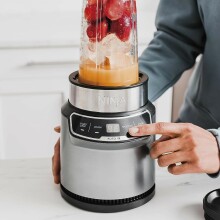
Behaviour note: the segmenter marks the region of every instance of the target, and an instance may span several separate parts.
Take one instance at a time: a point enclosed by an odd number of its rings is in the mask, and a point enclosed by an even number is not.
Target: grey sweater
[[[203,57],[196,72],[190,82],[183,106],[180,113],[180,120],[184,122],[190,122],[206,129],[216,129],[220,127],[220,0],[161,0],[159,6],[156,21],[157,32],[148,47],[143,53],[139,60],[139,64],[140,70],[149,75],[149,93],[151,101],[155,100],[161,95],[178,80],[184,71],[192,67],[195,63],[195,59],[199,54],[203,54]]]

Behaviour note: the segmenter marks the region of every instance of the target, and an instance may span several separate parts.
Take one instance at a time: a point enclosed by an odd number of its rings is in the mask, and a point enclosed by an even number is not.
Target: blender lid
[[[220,189],[216,189],[208,193],[204,198],[203,202],[203,206],[205,214],[205,219],[208,220],[219,220],[220,218]]]

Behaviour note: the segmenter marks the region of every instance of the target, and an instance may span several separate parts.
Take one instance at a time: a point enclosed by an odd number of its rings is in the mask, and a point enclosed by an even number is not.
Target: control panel
[[[144,124],[148,124],[152,123],[151,116],[148,110],[144,111],[130,116],[120,117],[96,117],[78,114],[79,113],[73,113],[70,117],[70,125],[71,133],[76,136],[86,139],[91,140],[109,142],[116,142],[125,141],[133,138],[128,136],[128,132],[129,128],[140,125]]]

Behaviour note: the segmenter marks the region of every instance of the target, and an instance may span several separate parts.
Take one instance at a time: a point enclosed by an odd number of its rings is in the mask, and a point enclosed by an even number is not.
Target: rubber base
[[[155,185],[148,191],[143,194],[130,198],[123,199],[117,200],[100,200],[83,197],[78,195],[74,194],[61,185],[61,189],[60,189],[62,197],[69,203],[72,205],[84,210],[91,211],[91,212],[108,213],[119,212],[128,210],[136,208],[143,205],[149,201],[154,197],[155,193]]]

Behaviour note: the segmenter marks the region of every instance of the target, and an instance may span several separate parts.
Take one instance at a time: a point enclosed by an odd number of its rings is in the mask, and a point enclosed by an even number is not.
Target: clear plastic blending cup
[[[80,62],[79,79],[81,83],[99,86],[108,86],[112,87],[129,86],[138,82],[139,77],[138,70],[137,30],[136,0],[84,0],[83,7],[82,29],[81,38],[81,53]]]

